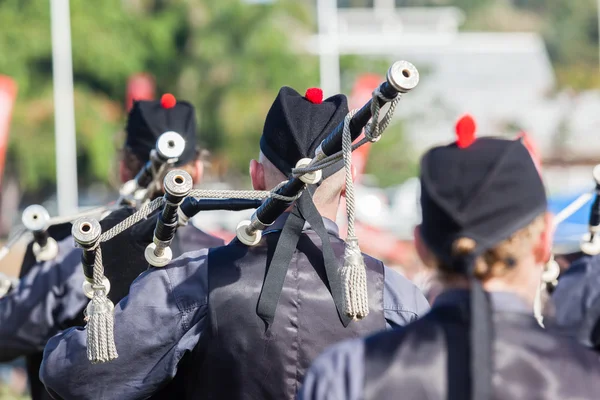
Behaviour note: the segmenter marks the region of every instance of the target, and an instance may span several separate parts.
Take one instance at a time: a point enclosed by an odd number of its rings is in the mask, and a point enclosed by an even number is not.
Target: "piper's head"
[[[200,158],[200,152],[196,144],[196,119],[194,107],[190,103],[183,101],[177,101],[172,94],[164,94],[160,101],[135,101],[129,114],[126,129],[126,139],[120,163],[120,178],[123,183],[133,179],[150,158],[151,151],[155,149],[158,138],[165,132],[173,131],[179,134],[185,141],[185,148],[174,167],[187,171],[192,177],[195,184],[201,181],[203,173],[203,164]]]
[[[348,112],[347,100],[344,95],[333,96],[323,101],[322,90],[314,88],[307,90],[305,97],[289,87],[282,87],[267,115],[260,143],[260,154],[258,160],[250,161],[250,174],[254,190],[269,190],[291,177],[291,171],[302,158],[314,158],[316,150],[323,139],[329,135],[337,125],[343,121]],[[323,179],[318,185],[313,198],[316,206],[323,216],[335,220],[340,199],[345,190],[343,163],[339,163],[323,170]]]
[[[510,140],[489,137],[477,139],[473,137],[467,140],[461,139],[452,144],[433,148],[424,155],[421,161],[421,188],[422,224],[415,228],[415,243],[419,254],[425,264],[435,269],[442,283],[448,286],[467,286],[469,271],[473,272],[487,290],[515,292],[532,303],[537,289],[544,264],[550,259],[552,235],[552,221],[547,209],[547,202],[544,185],[530,154],[520,139]]]

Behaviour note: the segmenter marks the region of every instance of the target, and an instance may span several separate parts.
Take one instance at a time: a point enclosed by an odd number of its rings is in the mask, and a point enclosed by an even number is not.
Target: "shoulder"
[[[567,287],[575,283],[586,281],[591,277],[595,277],[594,279],[600,280],[600,255],[595,256],[583,256],[572,263],[567,270],[563,272],[559,278],[559,284],[557,288],[563,287]]]
[[[443,322],[438,319],[434,313],[429,313],[423,317],[412,322],[412,323],[389,330],[374,333],[364,338],[364,351],[365,357],[369,356],[369,352],[379,349],[387,349],[384,351],[389,352],[403,347],[412,348],[416,345],[423,349],[429,342],[433,343],[444,342],[444,340],[439,340],[443,335]]]
[[[548,370],[554,372],[563,379],[562,381],[582,382],[583,387],[580,390],[584,390],[586,386],[596,388],[593,390],[600,390],[600,380],[596,379],[585,379],[586,383],[583,383],[581,377],[600,376],[600,355],[591,349],[584,346],[573,337],[558,333],[553,331],[540,328],[537,334],[530,335],[523,332],[513,339],[522,345],[521,352],[525,357],[535,359]]]
[[[188,252],[173,260],[170,264],[163,268],[150,268],[147,274],[158,273],[163,274],[165,280],[164,282],[172,292],[178,307],[183,310],[208,304],[208,296],[207,249],[202,249],[196,251]]]
[[[77,289],[79,292],[81,283],[83,280],[83,273],[80,266],[82,250],[74,245],[74,240],[71,235],[58,242],[58,252],[56,257],[52,260],[38,263],[31,267],[27,273],[21,278],[25,281],[42,273],[44,277],[54,284],[69,285],[73,283],[70,279],[71,276],[76,275],[78,279],[81,278],[81,282],[78,283]],[[56,282],[52,281],[51,276],[56,276]]]
[[[388,310],[413,314],[414,316],[410,321],[422,316],[431,309],[429,304],[421,291],[415,284],[398,272],[388,267],[384,267],[384,310]]]
[[[584,256],[573,263],[561,276],[557,287],[552,295],[552,300],[556,314],[556,322],[560,325],[578,326],[582,321],[585,311],[593,304],[596,299],[600,297],[600,256],[588,257],[590,256]]]

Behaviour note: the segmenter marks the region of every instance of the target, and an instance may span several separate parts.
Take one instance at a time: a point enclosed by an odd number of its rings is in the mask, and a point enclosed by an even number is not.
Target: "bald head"
[[[341,197],[344,193],[345,187],[344,170],[340,170],[322,181],[315,191],[313,198],[316,207],[323,216],[332,220],[335,220]],[[253,159],[250,164],[250,174],[253,186],[255,190],[270,190],[283,181],[287,180],[284,174],[261,152],[257,161]]]

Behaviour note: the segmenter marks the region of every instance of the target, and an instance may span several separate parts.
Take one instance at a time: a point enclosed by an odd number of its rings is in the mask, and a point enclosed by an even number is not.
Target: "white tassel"
[[[103,290],[96,290],[93,298],[86,308],[87,332],[87,355],[89,360],[94,364],[112,361],[118,357],[114,340],[114,304],[108,299]]]
[[[348,238],[346,241],[344,264],[342,268],[342,278],[344,294],[344,313],[355,320],[359,320],[365,318],[369,312],[367,284],[366,269],[363,257],[356,238]]]
[[[114,339],[114,304],[107,298],[107,290],[103,283],[104,276],[103,272],[102,255],[101,247],[98,246],[95,257],[94,264],[94,283],[92,287],[94,291],[93,297],[86,309],[87,333],[87,355],[92,364],[109,362],[117,358],[118,356]]]

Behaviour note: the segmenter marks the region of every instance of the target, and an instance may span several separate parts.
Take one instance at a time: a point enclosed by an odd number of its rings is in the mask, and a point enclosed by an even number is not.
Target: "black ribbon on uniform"
[[[492,396],[493,352],[494,334],[493,323],[491,313],[491,305],[489,297],[483,288],[482,283],[475,277],[475,271],[476,259],[482,251],[476,251],[453,260],[453,267],[458,271],[464,271],[468,272],[470,287],[470,363],[471,389],[471,400],[490,400]]]
[[[321,240],[325,271],[335,305],[344,328],[352,321],[343,311],[342,285],[341,278],[338,272],[339,267],[325,227],[321,216],[312,200],[313,189],[309,187],[306,191],[297,201],[284,226],[277,243],[275,251],[264,280],[257,307],[257,313],[269,327],[273,323],[278,302],[281,294],[288,269],[305,223],[307,221]]]
[[[471,288],[471,304],[470,308],[471,318],[470,331],[471,353],[471,384],[472,392],[471,399],[476,400],[487,400],[492,398],[493,349],[493,323],[491,315],[491,305],[488,295],[484,290],[480,281],[473,276],[470,278]]]

